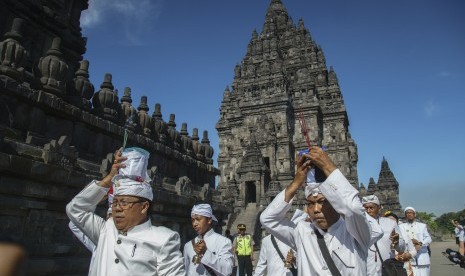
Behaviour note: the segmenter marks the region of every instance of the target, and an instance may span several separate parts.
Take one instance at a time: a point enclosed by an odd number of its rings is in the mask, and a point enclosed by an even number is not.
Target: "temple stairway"
[[[231,225],[231,232],[232,234],[236,233],[238,224],[242,223],[246,225],[246,232],[253,235],[255,227],[257,215],[259,211],[257,207],[256,203],[248,203],[245,209],[246,210],[241,211],[235,219]]]

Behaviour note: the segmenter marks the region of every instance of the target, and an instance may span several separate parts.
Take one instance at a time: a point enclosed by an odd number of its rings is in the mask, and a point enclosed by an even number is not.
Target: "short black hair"
[[[399,217],[394,213],[392,211],[388,211],[384,213],[385,218],[386,217],[389,217],[390,216],[395,218],[397,222],[399,221]]]

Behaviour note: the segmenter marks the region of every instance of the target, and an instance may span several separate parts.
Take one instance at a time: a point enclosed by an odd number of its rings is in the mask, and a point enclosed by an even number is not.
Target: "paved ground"
[[[433,242],[431,245],[432,256],[431,257],[431,271],[430,276],[448,276],[461,275],[461,276],[465,275],[465,269],[459,266],[454,264],[448,259],[444,256],[443,256],[441,252],[445,251],[448,247],[454,250],[458,250],[457,246],[454,241],[448,241],[444,242]]]
[[[465,269],[459,266],[454,264],[441,254],[448,248],[450,248],[454,250],[458,250],[455,241],[451,241],[439,242],[433,242],[431,245],[432,254],[431,259],[431,271],[430,276],[453,276],[457,275],[464,276],[465,274]],[[259,251],[255,252],[254,251],[255,261],[253,262],[254,268],[259,256]]]

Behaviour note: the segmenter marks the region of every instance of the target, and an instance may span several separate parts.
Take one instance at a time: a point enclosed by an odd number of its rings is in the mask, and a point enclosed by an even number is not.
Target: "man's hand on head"
[[[324,173],[327,177],[337,168],[326,152],[321,148],[316,146],[312,146],[310,150],[308,156],[308,157],[311,161],[311,165],[320,168]]]
[[[119,148],[114,155],[114,161],[110,171],[107,176],[98,183],[98,185],[103,187],[108,188],[111,186],[113,177],[117,175],[120,168],[122,168],[126,167],[126,165],[122,163],[128,158],[122,156],[122,154],[123,148]]]

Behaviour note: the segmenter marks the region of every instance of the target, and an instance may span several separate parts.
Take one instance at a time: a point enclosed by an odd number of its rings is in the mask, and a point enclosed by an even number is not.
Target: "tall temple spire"
[[[384,156],[383,157],[383,158],[379,175],[378,181],[378,185],[385,186],[391,186],[398,187],[399,185],[393,173],[390,168],[388,163]]]

